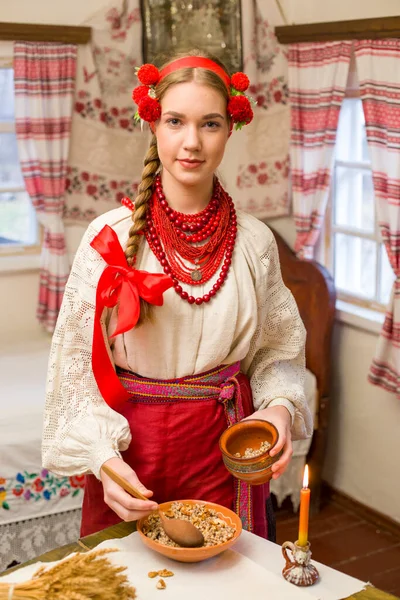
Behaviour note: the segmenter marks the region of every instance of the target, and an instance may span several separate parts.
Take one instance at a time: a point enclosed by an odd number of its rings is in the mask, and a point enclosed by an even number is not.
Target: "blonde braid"
[[[129,231],[129,237],[125,252],[128,264],[133,267],[143,236],[139,233],[143,231],[146,225],[146,216],[148,207],[148,203],[152,195],[152,188],[155,176],[160,166],[160,160],[158,155],[157,142],[156,138],[153,134],[150,145],[144,160],[144,168],[142,172],[142,177],[135,200],[135,209],[132,215],[132,219],[133,223]],[[141,299],[140,316],[138,325],[151,318],[151,312],[152,306]]]

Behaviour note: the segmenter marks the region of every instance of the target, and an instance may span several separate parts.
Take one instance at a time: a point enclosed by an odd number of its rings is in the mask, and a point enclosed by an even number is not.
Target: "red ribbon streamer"
[[[116,410],[128,399],[129,395],[117,376],[110,359],[106,346],[100,320],[105,307],[112,308],[119,302],[119,308],[116,328],[111,337],[115,336],[130,330],[136,325],[140,315],[140,298],[152,304],[159,306],[163,305],[163,293],[173,285],[171,277],[163,274],[154,274],[129,267],[126,258],[115,231],[106,224],[90,244],[102,257],[108,265],[101,275],[97,286],[96,297],[96,304],[92,350],[92,366],[94,375],[100,391],[104,399],[111,408]]]

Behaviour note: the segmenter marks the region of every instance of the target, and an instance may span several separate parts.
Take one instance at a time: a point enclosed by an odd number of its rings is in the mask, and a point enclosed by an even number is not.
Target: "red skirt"
[[[131,396],[119,412],[128,420],[133,438],[128,449],[121,456],[135,471],[140,481],[154,493],[153,499],[158,503],[183,499],[199,499],[220,504],[239,513],[238,482],[225,468],[219,447],[219,437],[232,421],[227,418],[226,402],[237,403],[234,407],[236,416],[235,421],[254,412],[251,389],[248,378],[240,372],[222,383],[236,388],[233,395],[221,393],[221,387],[203,385],[201,377],[162,382],[142,379],[130,372],[119,370],[118,375]],[[103,484],[94,476],[89,474],[86,478],[82,511],[81,536],[89,535],[120,522],[121,518],[103,501]],[[244,527],[267,539],[266,501],[269,496],[269,485],[249,486],[243,482],[239,485],[247,489],[250,515],[249,526],[242,517]],[[215,372],[219,378],[227,369],[222,368],[205,373],[207,383]],[[187,381],[192,386],[195,396],[187,396]],[[242,416],[237,408],[238,398],[241,404]],[[154,383],[159,386],[160,394],[155,393]]]

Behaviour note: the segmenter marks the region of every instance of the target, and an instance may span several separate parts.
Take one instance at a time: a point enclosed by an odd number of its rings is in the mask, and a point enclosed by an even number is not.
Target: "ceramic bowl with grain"
[[[223,432],[220,438],[219,443],[224,463],[228,471],[237,478],[251,484],[256,485],[262,484],[268,482],[272,477],[271,466],[279,459],[282,454],[282,450],[276,455],[271,457],[270,452],[276,444],[278,440],[278,432],[275,426],[270,422],[258,419],[247,419],[234,424]],[[246,448],[259,449],[263,441],[270,442],[270,447],[266,452],[257,456],[247,458],[243,458]],[[242,455],[242,457],[234,456],[238,454]]]
[[[199,562],[217,555],[229,548],[236,542],[240,535],[242,530],[242,523],[238,515],[231,510],[221,505],[215,503],[192,499],[190,500],[180,500],[172,502],[166,502],[159,505],[160,510],[167,512],[174,502],[179,502],[185,505],[202,505],[207,508],[212,509],[217,513],[217,517],[222,520],[235,529],[233,537],[227,541],[215,545],[192,548],[169,546],[152,539],[145,534],[147,520],[151,515],[141,518],[137,523],[137,530],[143,543],[152,550],[171,559],[181,562]],[[155,510],[152,514],[157,513]]]

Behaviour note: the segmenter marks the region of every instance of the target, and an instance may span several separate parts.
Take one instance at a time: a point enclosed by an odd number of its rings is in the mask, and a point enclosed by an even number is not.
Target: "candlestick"
[[[291,583],[300,586],[309,586],[314,584],[319,578],[319,573],[315,566],[311,564],[310,560],[311,556],[310,545],[308,538],[309,507],[310,503],[310,490],[308,487],[308,466],[306,465],[304,470],[303,485],[300,494],[300,511],[298,541],[294,543],[287,541],[282,544],[282,552],[286,563],[282,573],[285,579]],[[292,558],[287,554],[291,550]]]
[[[303,481],[303,487],[300,493],[300,511],[299,524],[298,545],[304,547],[307,545],[308,537],[309,510],[310,500],[310,490],[308,487],[308,465],[305,466]]]
[[[283,577],[289,582],[298,586],[311,586],[319,580],[319,573],[315,566],[310,561],[311,557],[310,544],[308,541],[305,546],[300,546],[298,542],[294,543],[287,541],[282,544],[282,553],[285,559],[285,565],[282,572]],[[292,557],[288,556],[288,551],[291,551]]]

